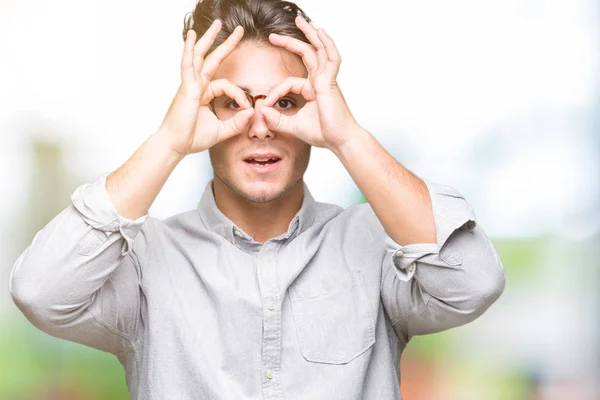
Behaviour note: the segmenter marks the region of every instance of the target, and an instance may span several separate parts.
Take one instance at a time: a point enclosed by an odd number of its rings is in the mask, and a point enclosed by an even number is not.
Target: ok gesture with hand
[[[206,53],[210,48],[222,27],[221,20],[215,20],[202,37],[196,42],[196,34],[194,30],[189,30],[186,37],[181,64],[181,83],[162,123],[160,130],[166,134],[172,150],[182,155],[203,151],[224,140],[243,132],[254,113],[254,110],[241,89],[225,79],[210,80],[224,59],[237,47],[244,34],[242,26],[238,26],[226,40],[205,58]],[[218,119],[209,107],[210,100],[223,95],[235,99],[242,109],[229,119],[222,121]]]
[[[271,90],[260,109],[266,119],[270,129],[294,135],[305,142],[317,147],[325,147],[333,150],[344,144],[358,125],[351,113],[336,80],[341,62],[341,57],[333,41],[322,28],[317,30],[303,18],[298,16],[295,21],[297,26],[301,29],[311,43],[310,44],[289,36],[271,34],[269,39],[272,44],[286,49],[293,53],[300,55],[308,71],[308,78],[292,77],[287,78]],[[288,93],[301,94],[307,101],[303,107],[294,115],[285,115],[272,107],[277,101]]]

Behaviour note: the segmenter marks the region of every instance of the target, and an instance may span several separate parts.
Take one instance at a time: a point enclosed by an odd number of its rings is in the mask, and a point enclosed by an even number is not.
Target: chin
[[[258,203],[267,203],[276,200],[286,193],[291,185],[286,185],[285,183],[277,182],[254,182],[252,183],[245,183],[242,188],[243,195],[247,200]]]
[[[297,179],[290,177],[286,179],[252,180],[245,176],[238,177],[217,175],[220,180],[234,193],[238,196],[248,201],[256,203],[268,203],[276,200],[280,198],[290,191],[300,180],[302,176]]]
[[[244,178],[236,178],[229,176],[215,175],[232,192],[236,195],[248,201],[258,203],[266,203],[274,200],[280,197],[285,192],[285,188],[283,184],[278,182],[248,182],[248,179]]]

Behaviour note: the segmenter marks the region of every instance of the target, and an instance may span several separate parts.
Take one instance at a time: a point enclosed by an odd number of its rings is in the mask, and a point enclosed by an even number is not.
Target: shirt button
[[[236,229],[235,228],[234,233],[235,235],[239,237],[243,237],[243,236],[242,232]]]
[[[472,231],[474,230],[476,226],[476,222],[472,220],[470,220],[465,223],[465,227],[470,231]]]
[[[405,253],[401,250],[399,250],[395,252],[394,256],[398,258],[402,257],[404,254]]]
[[[413,271],[415,267],[414,264],[415,263],[411,263],[408,267],[408,271],[411,272]]]
[[[266,375],[268,379],[272,379],[273,377],[273,370],[271,369],[267,369],[266,374]]]
[[[268,309],[272,311],[273,310],[275,309],[275,302],[272,300],[270,300],[268,304]]]

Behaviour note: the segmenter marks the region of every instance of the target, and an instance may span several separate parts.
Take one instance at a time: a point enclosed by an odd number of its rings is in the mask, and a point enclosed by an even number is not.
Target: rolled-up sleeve
[[[137,259],[131,250],[133,242],[148,218],[148,213],[134,221],[119,215],[106,190],[107,172],[92,182],[81,185],[71,195],[72,203],[56,216],[34,236],[32,242],[21,254],[12,267],[9,278],[9,291],[15,303],[32,324],[48,334],[114,353],[127,351],[140,325],[141,290],[139,285],[140,267]]]
[[[425,181],[430,195],[435,223],[437,243],[416,243],[403,246],[397,243],[386,233],[384,239],[384,254],[382,268],[381,293],[382,301],[396,331],[403,340],[408,341],[413,335],[437,332],[467,323],[478,317],[496,301],[504,290],[505,276],[501,260],[495,247],[478,222],[472,207],[462,195],[451,186]]]
[[[106,189],[106,180],[109,173],[104,173],[93,182],[81,185],[76,189],[71,196],[72,203],[84,220],[90,227],[103,232],[109,237],[113,232],[119,232],[124,239],[121,251],[122,256],[126,254],[131,250],[134,239],[144,223],[150,217],[148,213],[135,220],[128,219],[118,213],[109,196]]]

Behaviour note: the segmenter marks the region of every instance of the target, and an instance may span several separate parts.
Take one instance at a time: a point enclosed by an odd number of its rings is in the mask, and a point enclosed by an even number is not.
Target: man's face
[[[254,114],[245,131],[210,148],[209,153],[215,176],[236,194],[250,201],[263,203],[275,200],[299,183],[308,165],[311,146],[293,136],[269,130],[265,118],[259,110],[264,100],[260,99],[256,101]],[[222,62],[212,79],[226,79],[239,87],[246,88],[251,95],[268,94],[270,90],[289,76],[307,78],[307,71],[301,59],[296,55],[284,49],[267,44],[258,45],[253,42],[243,42]],[[274,108],[283,113],[295,113],[304,103],[300,95],[290,94],[286,99],[275,103]],[[221,108],[221,114],[216,109],[216,114],[222,118],[228,117],[239,108],[235,103]],[[277,162],[248,159],[254,156],[270,155],[278,158]],[[216,99],[222,105],[226,103],[221,99]]]

